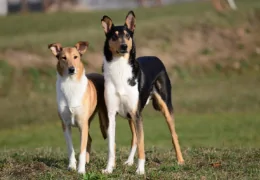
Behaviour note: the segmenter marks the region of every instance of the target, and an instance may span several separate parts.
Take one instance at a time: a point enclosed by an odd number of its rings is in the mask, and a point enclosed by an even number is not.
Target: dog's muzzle
[[[71,75],[75,73],[75,68],[72,66],[68,68],[68,73]]]
[[[121,44],[120,47],[120,49],[118,53],[125,54],[123,53],[127,53],[127,46],[128,48],[127,44]]]

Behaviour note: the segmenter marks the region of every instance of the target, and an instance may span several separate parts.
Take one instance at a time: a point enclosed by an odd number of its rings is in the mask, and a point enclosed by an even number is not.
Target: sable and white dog
[[[89,134],[89,126],[96,112],[99,114],[100,128],[105,140],[106,137],[106,132],[108,124],[108,120],[106,106],[104,100],[104,79],[102,75],[93,73],[85,75],[85,69],[83,64],[81,61],[81,57],[86,51],[88,46],[88,42],[79,42],[73,47],[63,47],[58,43],[51,44],[48,46],[54,55],[58,59],[57,66],[57,76],[56,87],[58,110],[59,116],[62,122],[62,126],[68,149],[69,163],[68,169],[72,170],[76,170],[76,160],[71,135],[71,126],[77,126],[80,131],[80,138],[81,140],[78,169],[78,173],[85,173],[85,164],[89,162],[89,155],[91,147],[91,142],[92,140]]]
[[[115,132],[116,122],[115,117],[117,113],[123,117],[127,118],[132,132],[132,146],[128,160],[124,163],[128,165],[133,165],[136,148],[138,148],[138,164],[136,172],[138,174],[145,174],[145,161],[144,142],[143,123],[141,113],[146,104],[152,99],[154,109],[161,111],[166,120],[172,136],[172,142],[174,146],[179,165],[184,163],[174,123],[173,108],[171,100],[171,83],[164,65],[159,58],[152,56],[147,56],[136,58],[136,50],[133,37],[135,28],[135,22],[136,22],[134,13],[131,11],[126,15],[125,24],[121,26],[114,26],[112,19],[104,15],[101,21],[106,37],[104,45],[104,53],[103,72],[105,80],[105,100],[108,112],[109,123],[108,130],[108,163],[106,168],[102,173],[112,173],[115,163]]]

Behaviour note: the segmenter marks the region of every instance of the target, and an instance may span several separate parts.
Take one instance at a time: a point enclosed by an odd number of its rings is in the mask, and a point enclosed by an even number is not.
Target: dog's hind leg
[[[136,131],[135,128],[133,120],[129,120],[129,122],[128,120],[131,131],[132,135],[131,148],[129,156],[126,162],[124,162],[124,164],[129,166],[133,165],[134,161],[134,158],[137,147]]]
[[[184,161],[181,150],[179,143],[177,134],[175,129],[174,118],[172,110],[172,107],[168,107],[169,106],[171,106],[171,102],[168,102],[168,106],[167,106],[166,102],[162,99],[161,95],[156,92],[152,95],[154,95],[153,103],[158,105],[159,108],[160,106],[160,110],[163,114],[167,122],[169,129],[171,133],[173,146],[174,146],[177,158],[178,164],[184,164]]]
[[[88,139],[87,146],[86,159],[86,163],[89,163],[90,159],[90,155],[91,149],[92,139],[89,133],[88,135]]]
[[[172,142],[175,150],[178,163],[179,164],[184,164],[184,161],[179,143],[177,134],[175,128],[173,112],[173,109],[171,95],[171,84],[170,80],[166,71],[163,71],[158,77],[156,81],[155,81],[153,93],[153,103],[154,107],[156,110],[160,110],[164,116],[167,122],[167,124],[171,133],[172,138]]]

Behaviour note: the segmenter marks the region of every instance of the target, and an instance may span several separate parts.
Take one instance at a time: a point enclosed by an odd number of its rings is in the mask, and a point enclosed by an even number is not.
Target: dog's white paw
[[[70,162],[68,168],[68,170],[73,171],[77,170],[76,169],[76,161],[74,162]]]
[[[129,160],[129,159],[123,163],[125,164],[123,165],[132,166],[134,164],[134,160],[133,159]]]
[[[136,174],[139,175],[144,175],[145,173],[144,167],[143,169],[139,167],[138,167],[136,171]]]
[[[145,160],[143,159],[139,159],[138,162],[137,171],[136,169],[136,174],[141,175],[145,174]]]
[[[81,174],[85,174],[85,169],[78,169],[78,173]]]
[[[183,159],[182,161],[178,161],[178,165],[184,165],[185,163],[185,161]]]
[[[107,169],[103,169],[102,172],[104,174],[111,174],[113,172],[113,168],[105,168]]]

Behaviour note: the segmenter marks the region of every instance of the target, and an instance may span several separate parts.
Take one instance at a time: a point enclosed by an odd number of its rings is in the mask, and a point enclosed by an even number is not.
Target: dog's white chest
[[[132,68],[127,59],[121,57],[119,58],[114,58],[111,63],[110,61],[109,63],[105,61],[104,66],[104,74],[106,83],[111,83],[115,86],[116,90],[116,93],[118,93],[118,95],[123,96],[130,92],[126,92],[129,91],[130,91],[134,88],[128,84],[128,78],[129,80],[132,76]]]
[[[136,110],[138,102],[139,96],[137,82],[135,86],[130,86],[128,80],[132,78],[132,68],[127,59],[121,57],[119,58],[115,58],[110,62],[104,61],[104,68],[105,86],[105,90],[109,97],[106,98],[108,98],[112,101],[108,108],[112,108],[116,110],[120,115],[126,117],[124,116],[128,115],[126,114]]]
[[[72,108],[79,107],[83,105],[83,100],[84,94],[86,90],[88,81],[86,77],[82,77],[81,80],[78,81],[68,77],[66,78],[60,77],[58,74],[58,78],[56,84],[57,99],[58,107],[62,107],[67,106],[65,107]]]

